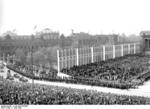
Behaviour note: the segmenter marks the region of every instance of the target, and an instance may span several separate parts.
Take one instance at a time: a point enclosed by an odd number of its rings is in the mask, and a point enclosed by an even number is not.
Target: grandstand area
[[[68,75],[68,77],[59,77],[54,69],[52,72],[55,74],[51,75],[44,73],[40,74],[32,74],[29,66],[25,66],[5,63],[1,62],[0,82],[1,88],[0,103],[3,104],[135,104],[150,104],[150,92],[149,88],[150,84],[149,77],[149,57],[142,54],[135,54],[131,55],[127,55],[123,57],[112,59],[105,61],[97,62],[85,65],[70,67],[72,68],[65,68],[60,72],[64,75]],[[32,80],[34,80],[34,84],[32,84]]]

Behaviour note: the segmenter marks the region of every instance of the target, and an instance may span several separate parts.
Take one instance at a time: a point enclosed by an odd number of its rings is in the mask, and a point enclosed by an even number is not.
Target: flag
[[[37,27],[37,25],[35,25],[34,28],[35,30]]]

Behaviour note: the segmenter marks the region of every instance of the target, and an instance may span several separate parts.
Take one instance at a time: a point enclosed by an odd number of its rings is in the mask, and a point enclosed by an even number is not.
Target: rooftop
[[[150,36],[150,31],[141,31],[140,34],[142,36]]]

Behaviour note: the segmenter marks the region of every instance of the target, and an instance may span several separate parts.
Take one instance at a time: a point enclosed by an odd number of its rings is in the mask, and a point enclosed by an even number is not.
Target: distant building
[[[41,37],[47,40],[48,39],[59,39],[60,35],[59,32],[54,32],[47,28],[43,30],[36,33],[36,38],[41,38]]]
[[[53,32],[49,29],[45,29],[41,31],[36,33],[36,35],[25,35],[5,34],[0,40],[0,55],[2,56],[3,54],[8,55],[6,54],[10,54],[10,55],[15,53],[16,49],[20,48],[21,49],[22,49],[27,53],[31,51],[31,47],[33,46],[33,51],[35,51],[39,49],[39,48],[46,47],[58,46],[63,49],[65,48],[76,47],[84,47],[97,46],[109,44],[117,44],[118,42],[118,35],[112,34],[114,35],[91,35],[87,33],[82,32],[78,33],[72,33],[69,37],[65,37],[63,34],[61,35],[57,32]]]
[[[31,39],[31,35],[17,35],[15,36],[11,36],[11,39],[16,40],[30,40]]]
[[[2,37],[9,35],[10,36],[17,36],[17,34],[11,31],[9,31],[5,32],[3,35],[2,33]]]
[[[40,32],[35,35],[20,35],[12,34],[12,32],[8,32],[4,34],[2,38],[0,40],[0,55],[2,56],[3,54],[7,55],[8,54],[14,54],[17,48],[23,49],[26,53],[30,51],[31,51],[31,46],[33,46],[33,50],[35,51],[40,48],[44,47],[55,46],[59,44],[59,39],[60,37],[58,32],[47,31],[49,30],[47,29],[43,30],[45,31]]]
[[[150,54],[150,31],[142,31],[141,30],[140,35],[143,39],[143,43],[142,46],[143,44],[143,48],[146,54]]]
[[[78,47],[91,46],[97,46],[109,44],[117,44],[118,42],[118,35],[114,34],[108,35],[91,35],[87,33],[79,32],[81,33],[74,33],[70,36],[73,40],[73,43],[75,43],[76,47],[78,43]]]

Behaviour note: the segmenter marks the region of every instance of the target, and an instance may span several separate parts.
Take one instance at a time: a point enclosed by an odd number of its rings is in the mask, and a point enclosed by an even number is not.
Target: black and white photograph
[[[0,109],[20,109],[27,108],[36,109],[41,108],[55,108],[58,106],[66,106],[60,109],[71,108],[84,108],[89,109],[89,107],[94,108],[104,108],[108,106],[112,107],[119,106],[137,106],[137,109],[141,106],[150,106],[150,0],[0,0]]]

